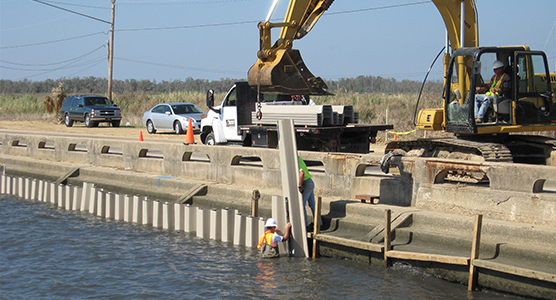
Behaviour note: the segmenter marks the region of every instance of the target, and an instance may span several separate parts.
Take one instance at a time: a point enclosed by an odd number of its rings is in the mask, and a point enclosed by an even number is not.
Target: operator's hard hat
[[[266,222],[265,227],[276,227],[278,226],[276,222],[273,218],[269,218]]]
[[[494,62],[492,68],[492,69],[496,69],[504,67],[504,63],[501,61],[498,60]]]

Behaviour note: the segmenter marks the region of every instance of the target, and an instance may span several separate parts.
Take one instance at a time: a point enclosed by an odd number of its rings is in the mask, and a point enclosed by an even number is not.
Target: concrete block
[[[106,212],[105,217],[108,219],[115,219],[115,202],[116,194],[115,194],[111,192],[107,192],[106,195]]]
[[[162,228],[162,205],[163,203],[157,200],[153,200],[152,203],[153,207],[152,208],[152,225],[153,227]]]
[[[233,242],[234,224],[234,217],[235,211],[227,208],[225,208],[221,210],[221,231],[222,235],[221,238],[222,242]]]
[[[97,190],[97,204],[96,215],[103,218],[106,217],[106,191],[102,190]]]
[[[162,228],[168,230],[172,230],[175,228],[174,213],[174,205],[170,203],[166,202],[165,201],[162,205]]]
[[[134,207],[133,204],[133,196],[129,195],[125,195],[124,200],[124,214],[123,221],[128,222],[132,222],[133,220]]]
[[[185,211],[184,209],[185,205],[183,204],[178,203],[174,203],[174,229],[177,231],[184,231],[184,226],[185,222],[184,217]]]
[[[260,239],[261,235],[265,232],[265,226],[264,228],[265,222],[265,221],[261,216],[258,221],[258,231],[257,235]],[[282,227],[285,228],[285,225]],[[257,243],[258,245],[258,241],[257,239]]]
[[[206,210],[197,207],[196,220],[196,233],[197,237],[205,238],[209,238],[210,218],[210,211],[205,209]]]
[[[245,245],[245,238],[246,224],[246,220],[244,216],[242,216],[239,212],[235,214],[234,219],[234,233],[233,244],[236,245]]]
[[[221,240],[222,232],[222,221],[221,217],[222,213],[221,211],[215,208],[210,210],[209,215],[210,221],[209,238],[217,241]]]
[[[184,232],[195,232],[196,230],[196,208],[188,204],[187,203],[184,207]]]
[[[125,210],[125,201],[126,195],[122,194],[116,194],[115,201],[115,210],[114,219],[118,221],[122,221],[124,220]]]
[[[5,194],[11,195],[12,194],[13,186],[13,177],[11,176],[6,176],[6,185]]]
[[[142,223],[140,224],[147,225],[153,225],[153,201],[150,200],[146,198],[145,197],[142,201]]]
[[[82,198],[83,194],[82,187],[78,186],[73,186],[72,189],[72,210],[77,211],[81,211]]]

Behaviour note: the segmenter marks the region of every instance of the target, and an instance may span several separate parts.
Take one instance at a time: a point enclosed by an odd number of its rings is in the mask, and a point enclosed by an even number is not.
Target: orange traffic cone
[[[139,141],[143,141],[143,136],[142,131],[140,131],[139,140]]]
[[[397,134],[394,134],[394,141],[397,141]]]
[[[188,126],[186,134],[185,143],[183,144],[193,144],[195,143],[193,131],[192,126],[192,122],[190,118],[189,121]]]

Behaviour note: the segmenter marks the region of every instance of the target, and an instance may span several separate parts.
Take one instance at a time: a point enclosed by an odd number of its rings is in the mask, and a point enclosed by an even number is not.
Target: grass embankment
[[[355,111],[359,112],[360,123],[381,124],[393,124],[395,132],[404,132],[414,130],[413,119],[417,94],[378,94],[340,93],[334,96],[316,97],[312,98],[317,104],[352,105]],[[143,112],[151,108],[156,104],[166,102],[189,102],[195,104],[205,111],[209,111],[205,104],[205,93],[199,92],[179,92],[156,94],[138,92],[134,93],[119,94],[114,96],[114,101],[122,110],[123,119],[122,126],[128,125],[133,126],[142,126],[141,122]],[[0,120],[24,120],[55,121],[55,117],[46,113],[43,104],[46,94],[30,94],[28,95],[0,95]],[[422,97],[420,107],[441,107],[439,95],[425,94]],[[406,136],[399,135],[398,138],[412,138],[424,136],[422,132],[416,132]],[[224,93],[215,95],[215,99],[223,99]],[[384,134],[379,134],[379,139],[384,139]]]

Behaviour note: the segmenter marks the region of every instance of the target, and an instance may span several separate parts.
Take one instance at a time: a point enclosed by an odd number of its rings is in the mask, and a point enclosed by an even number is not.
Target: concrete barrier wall
[[[264,230],[264,218],[256,218],[249,216],[243,216],[234,210],[224,209],[203,209],[185,204],[170,203],[147,199],[146,197],[117,194],[98,189],[92,184],[84,182],[83,187],[62,185],[42,180],[8,176],[0,173],[0,194],[6,194],[25,199],[49,203],[60,209],[87,212],[100,218],[137,223],[139,225],[149,225],[153,227],[180,232],[195,233],[197,237],[221,241],[250,248],[256,248],[260,236]],[[88,211],[81,208],[88,208]],[[28,188],[29,192],[24,192]]]
[[[187,178],[247,186],[256,186],[260,188],[281,188],[281,184],[279,150],[269,149],[241,147],[218,147],[202,145],[186,145],[175,143],[118,140],[114,139],[66,137],[50,137],[14,134],[0,134],[0,154],[44,159],[71,163],[88,164]],[[351,154],[332,154],[316,152],[300,151],[300,155],[304,160],[316,162],[322,165],[320,172],[312,172],[317,194],[335,196],[345,198],[353,198],[357,194],[371,193],[368,187],[381,188],[376,178],[364,177],[361,171],[368,165],[378,163],[377,155]],[[242,158],[257,158],[257,164],[241,161]]]
[[[300,151],[300,155],[304,160],[322,165],[317,169],[309,167],[316,185],[315,194],[342,199],[353,199],[360,194],[380,195],[380,203],[445,211],[460,208],[462,212],[471,214],[480,213],[493,218],[550,224],[556,224],[556,193],[544,191],[544,183],[550,179],[556,178],[556,168],[545,166],[443,160],[434,158],[420,158],[394,157],[393,162],[399,169],[400,177],[366,172],[368,166],[376,166],[379,162],[380,154],[349,154]],[[106,139],[62,137],[50,137],[0,133],[0,155],[27,157],[72,163],[99,165],[152,173],[180,178],[188,178],[211,182],[216,182],[248,187],[281,189],[279,150],[242,147],[225,147],[157,142],[146,142]],[[449,171],[459,171],[483,173],[489,180],[488,185],[450,184],[445,180]],[[96,202],[97,194],[82,200],[80,209],[96,215],[99,208],[104,209],[105,205]],[[37,188],[53,203],[57,203],[58,189],[50,184],[38,182]],[[128,219],[138,224],[153,225],[148,215],[137,212],[143,209],[137,204]],[[11,178],[6,178],[10,183],[3,189],[11,193],[13,188],[17,193],[26,193],[25,182],[11,184]],[[67,168],[54,164],[52,174],[63,174],[67,172]],[[30,162],[27,169],[39,169],[41,164]],[[151,186],[153,182],[144,182],[145,186]],[[254,158],[254,162],[247,161],[246,158]],[[84,168],[80,170],[84,174],[88,171]],[[191,225],[184,223],[184,227]]]

